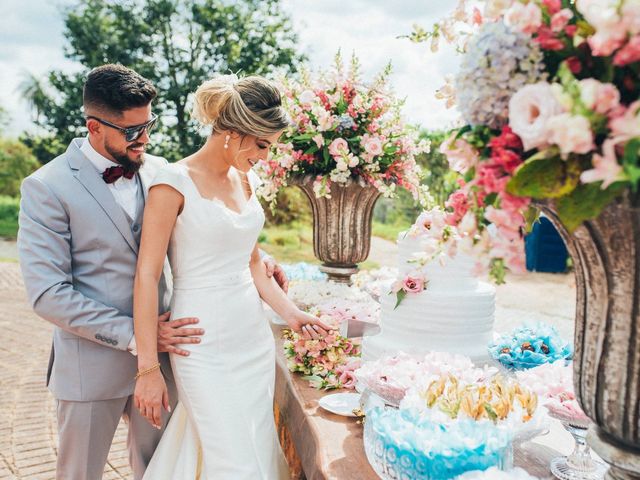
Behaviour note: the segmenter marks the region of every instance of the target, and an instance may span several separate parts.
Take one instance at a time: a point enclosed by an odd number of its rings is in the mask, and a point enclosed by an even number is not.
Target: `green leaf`
[[[630,180],[634,191],[637,189],[640,178],[640,138],[634,138],[627,143],[624,150],[623,161],[623,168]]]
[[[331,157],[329,152],[328,147],[325,146],[323,149],[323,159],[325,164],[324,166],[325,168],[329,166]]]
[[[312,145],[303,153],[306,154],[312,154],[318,151],[319,149],[317,145]]]
[[[526,223],[525,228],[525,233],[530,233],[532,230],[535,223],[539,221],[540,211],[539,209],[531,205],[523,214]]]
[[[560,219],[567,230],[571,233],[586,220],[596,218],[607,205],[624,190],[627,184],[624,182],[616,182],[604,190],[601,187],[602,181],[597,183],[581,184],[569,194],[560,198],[556,202],[557,213]]]
[[[531,197],[536,199],[563,197],[575,189],[579,182],[581,170],[578,159],[570,157],[565,161],[556,156],[549,158],[540,158],[536,155],[528,160],[518,168],[506,188],[507,192],[517,196]]]
[[[496,422],[498,418],[497,414],[490,404],[485,402],[483,406],[489,418],[494,422]]]
[[[394,310],[399,306],[406,296],[408,294],[402,289],[398,291],[396,295],[397,296],[397,300],[395,306],[394,305]]]

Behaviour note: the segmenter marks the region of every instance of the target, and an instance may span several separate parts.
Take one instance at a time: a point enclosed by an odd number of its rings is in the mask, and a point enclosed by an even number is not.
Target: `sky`
[[[443,101],[434,98],[435,91],[445,83],[444,76],[455,72],[459,59],[452,48],[444,48],[435,54],[430,51],[427,44],[417,44],[396,37],[411,33],[413,23],[428,27],[456,5],[450,0],[300,0],[282,0],[283,9],[291,15],[293,26],[299,37],[301,50],[307,54],[312,69],[327,69],[339,48],[347,59],[354,51],[361,61],[364,80],[372,79],[391,60],[393,67],[391,82],[396,95],[407,100],[403,112],[408,122],[420,124],[423,128],[436,129],[445,127],[457,118],[455,111],[446,109]],[[61,9],[69,0],[2,0],[3,12],[0,18],[0,103],[8,111],[11,121],[8,133],[14,136],[25,130],[33,130],[32,115],[27,104],[20,97],[18,88],[27,73],[42,77],[51,69],[74,71],[78,66],[64,57],[65,42]]]

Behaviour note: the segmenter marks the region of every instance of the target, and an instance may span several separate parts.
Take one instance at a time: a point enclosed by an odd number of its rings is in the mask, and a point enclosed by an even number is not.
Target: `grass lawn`
[[[287,225],[267,226],[264,229],[259,240],[259,247],[271,255],[281,263],[290,263],[305,262],[313,264],[320,264],[320,261],[314,256],[313,249],[313,232],[311,223],[301,222],[293,222]],[[379,267],[378,263],[368,260],[359,266],[363,269],[373,269]]]
[[[392,224],[385,224],[378,222],[374,221],[372,227],[372,236],[380,237],[393,242],[396,242],[399,233],[407,230],[411,227],[411,223],[407,222],[400,222]]]
[[[0,237],[11,239],[15,239],[17,235],[18,229],[18,224],[17,220],[9,219],[0,219]]]

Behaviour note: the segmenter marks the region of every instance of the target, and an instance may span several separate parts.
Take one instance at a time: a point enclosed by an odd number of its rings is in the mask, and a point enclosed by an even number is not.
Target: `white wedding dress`
[[[231,210],[220,201],[202,198],[183,164],[169,164],[160,171],[151,185],[168,184],[184,195],[184,209],[178,217],[171,237],[168,253],[174,279],[174,292],[171,309],[173,318],[198,317],[205,332],[200,343],[182,347],[191,352],[188,357],[172,355],[171,361],[179,395],[179,402],[144,476],[144,480],[275,480],[289,478],[288,470],[278,440],[273,417],[273,394],[275,379],[275,342],[249,269],[250,256],[264,223],[264,212],[254,193],[240,213]],[[247,176],[253,192],[260,181],[253,171]]]

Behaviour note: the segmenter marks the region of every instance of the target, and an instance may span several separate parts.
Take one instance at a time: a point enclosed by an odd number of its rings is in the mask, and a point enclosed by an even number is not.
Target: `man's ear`
[[[102,125],[96,120],[90,118],[86,120],[86,127],[89,133],[95,135],[100,133],[101,131]]]

